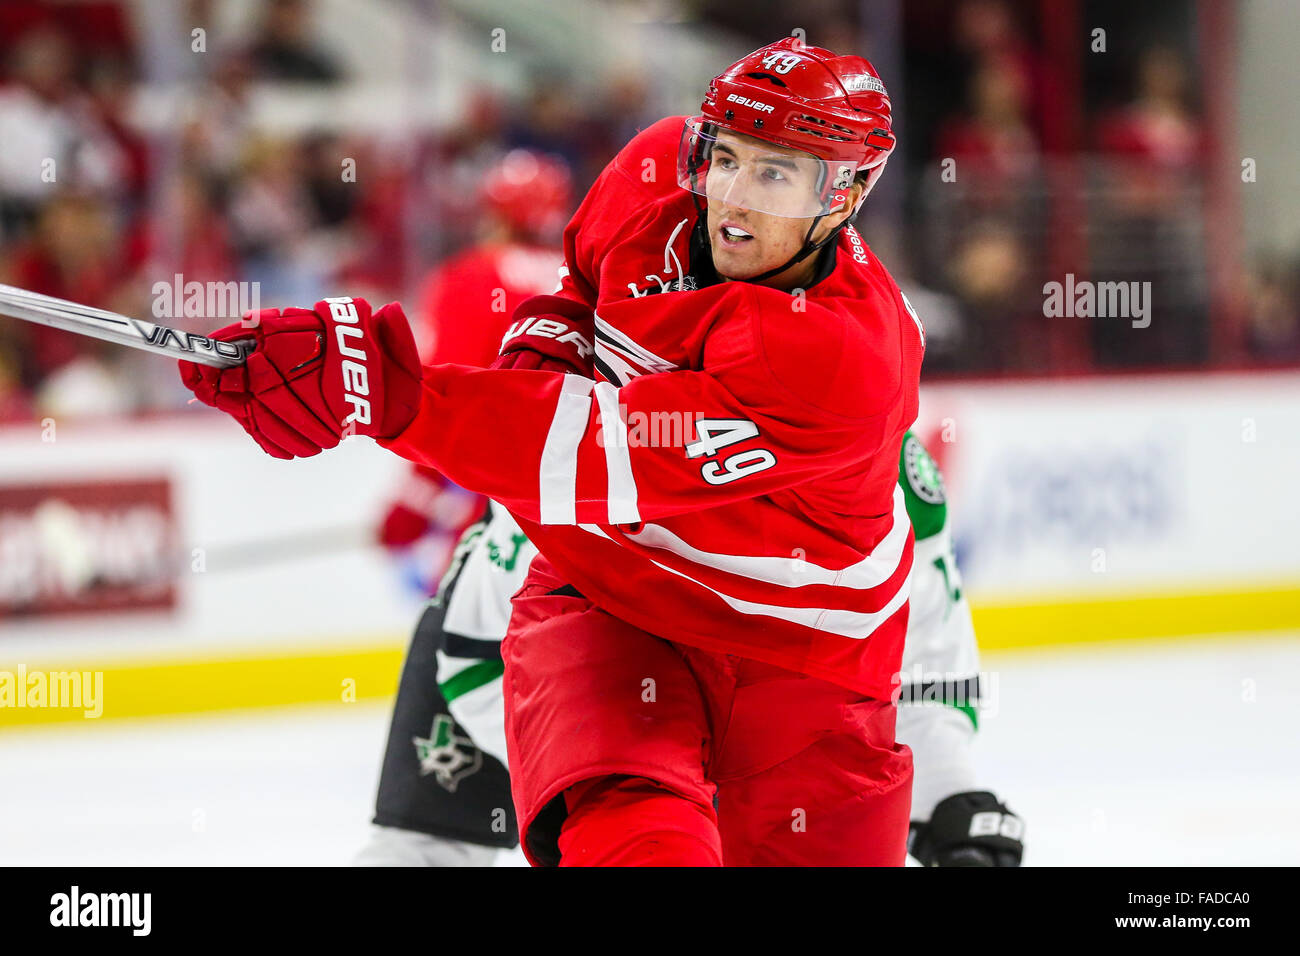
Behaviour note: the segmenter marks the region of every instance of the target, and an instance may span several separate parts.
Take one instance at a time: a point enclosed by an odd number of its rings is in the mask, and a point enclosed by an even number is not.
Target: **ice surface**
[[[982,723],[978,754],[984,784],[998,792],[1027,822],[1027,865],[1300,864],[1300,821],[1294,810],[1300,774],[1300,634],[984,655],[985,685],[995,694]],[[347,863],[365,839],[389,717],[385,704],[343,703],[185,718],[99,721],[0,732],[0,864],[75,865],[329,865]]]

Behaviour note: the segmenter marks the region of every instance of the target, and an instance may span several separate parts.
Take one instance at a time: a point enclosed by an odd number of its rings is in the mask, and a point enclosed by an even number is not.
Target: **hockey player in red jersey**
[[[509,788],[500,643],[509,628],[511,596],[522,586],[536,551],[506,511],[493,505],[488,516],[467,531],[406,652],[386,745],[370,836],[354,862],[379,866],[487,866],[514,862],[519,841]],[[912,749],[914,767],[909,854],[927,866],[1017,866],[1023,851],[1023,822],[993,792],[979,788],[974,748],[981,710],[979,659],[970,609],[961,584],[943,476],[919,438],[910,431],[904,438],[898,477],[916,541],[897,720],[898,738]]]
[[[907,831],[911,754],[895,742],[893,701],[905,628],[913,538],[895,473],[901,440],[916,411],[923,329],[885,269],[848,224],[882,171],[894,143],[886,88],[867,62],[786,39],[750,54],[713,80],[699,117],[665,119],[634,138],[604,172],[565,231],[566,273],[560,294],[526,302],[492,369],[418,364],[408,325],[395,303],[373,312],[364,300],[327,299],[311,310],[264,311],[252,333],[257,346],[244,367],[219,372],[183,363],[182,377],[201,399],[233,414],[269,454],[310,456],[352,434],[362,434],[505,505],[540,551],[517,597],[503,652],[513,794],[526,853],[540,864],[900,864]],[[249,329],[238,324],[216,334],[245,339]]]
[[[554,290],[563,254],[560,245],[562,230],[573,206],[570,174],[563,161],[535,151],[518,149],[508,152],[485,173],[478,197],[483,217],[479,242],[442,263],[423,283],[414,327],[422,365],[456,363],[484,368],[494,362],[511,315],[527,298]],[[394,549],[410,546],[433,528],[441,530],[449,547],[484,510],[484,499],[447,481],[436,468],[414,463],[379,526],[378,537],[383,546]],[[435,582],[445,568],[450,547],[430,571]]]

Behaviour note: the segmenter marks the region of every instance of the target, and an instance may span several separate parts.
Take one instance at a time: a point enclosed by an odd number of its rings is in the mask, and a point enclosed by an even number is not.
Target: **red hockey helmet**
[[[534,237],[547,237],[561,230],[572,212],[573,201],[571,177],[566,163],[557,157],[526,149],[516,149],[509,152],[488,170],[481,188],[481,196],[486,205],[515,229]]]
[[[885,86],[870,63],[860,56],[837,55],[823,48],[807,46],[795,37],[788,37],[748,54],[713,80],[701,108],[701,114],[686,121],[679,153],[678,181],[681,186],[704,197],[719,189],[719,176],[711,187],[708,175],[713,148],[722,129],[808,154],[816,163],[801,162],[816,178],[813,201],[794,203],[765,188],[750,191],[742,204],[771,214],[804,217],[833,211],[847,199],[848,189],[859,172],[868,170],[867,193],[875,185],[896,143],[891,128],[891,105]]]

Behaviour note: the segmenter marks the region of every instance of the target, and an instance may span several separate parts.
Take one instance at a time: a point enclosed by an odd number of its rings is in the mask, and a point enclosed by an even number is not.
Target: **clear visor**
[[[805,219],[841,209],[856,173],[851,165],[823,160],[798,150],[783,148],[709,123],[700,116],[686,120],[679,150],[677,169],[677,185],[711,201],[785,218]]]

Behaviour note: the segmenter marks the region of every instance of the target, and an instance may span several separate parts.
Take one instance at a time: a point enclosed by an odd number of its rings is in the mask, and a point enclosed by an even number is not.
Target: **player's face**
[[[738,280],[760,275],[788,261],[800,251],[815,217],[805,214],[818,206],[819,160],[799,151],[784,148],[723,129],[713,147],[706,185],[708,229],[715,267],[721,277]],[[793,287],[815,268],[815,256],[763,282],[778,287]],[[827,233],[844,215],[830,217],[819,225],[814,241]]]

